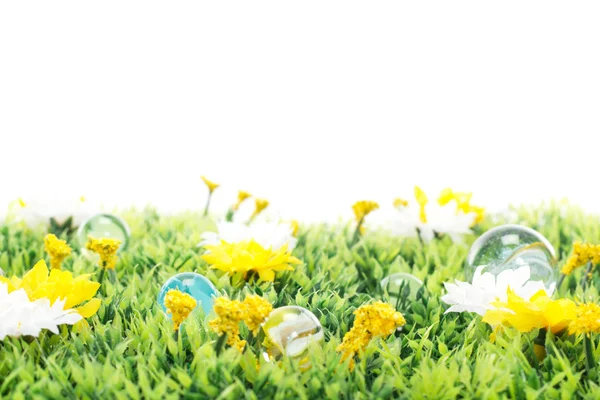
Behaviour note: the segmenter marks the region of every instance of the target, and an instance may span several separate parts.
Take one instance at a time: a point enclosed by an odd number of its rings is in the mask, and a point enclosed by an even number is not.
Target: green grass
[[[600,398],[597,367],[587,376],[581,337],[547,335],[545,344],[548,356],[539,364],[531,349],[538,332],[523,335],[510,330],[493,345],[489,340],[490,328],[475,314],[443,314],[445,308],[439,301],[443,281],[464,277],[464,261],[470,244],[477,236],[469,237],[464,245],[453,244],[446,237],[422,247],[417,239],[392,238],[375,232],[349,248],[352,226],[303,225],[294,255],[305,262],[294,271],[279,274],[275,283],[232,288],[226,275],[208,269],[200,257],[203,251],[195,246],[208,223],[198,213],[162,217],[151,209],[121,213],[132,229],[132,241],[117,265],[118,284],[106,283],[100,292],[104,302],[97,315],[90,319],[91,329],[78,333],[64,327],[59,335],[44,333],[37,339],[9,338],[0,343],[0,398],[143,398],[304,399],[417,398],[438,399],[467,398]],[[256,368],[256,358],[250,351],[242,355],[230,348],[217,356],[214,349],[217,338],[199,318],[192,318],[183,325],[179,339],[173,337],[172,325],[155,302],[159,288],[173,273],[193,271],[206,275],[222,291],[235,298],[254,292],[265,296],[276,306],[297,305],[310,309],[320,320],[326,333],[324,346],[312,348],[312,369],[302,372],[294,361],[288,359]],[[399,305],[408,322],[402,331],[384,340],[375,340],[367,347],[351,373],[334,350],[353,323],[353,311],[362,304],[384,297],[378,282],[392,272],[409,272],[424,280],[426,289],[417,300]],[[600,218],[587,215],[575,207],[555,203],[534,207],[518,207],[509,222],[519,222],[538,230],[551,241],[563,261],[569,253],[572,242],[577,239],[600,243]],[[14,227],[0,229],[0,267],[10,274],[21,275],[43,256],[43,231],[34,232]],[[577,300],[598,301],[598,276],[585,292],[575,285],[582,272],[578,271],[563,286],[560,294]],[[79,274],[97,271],[92,261],[78,254],[67,259],[63,268]],[[507,221],[507,217],[491,217],[478,229],[478,233]],[[592,353],[599,359],[598,336]]]

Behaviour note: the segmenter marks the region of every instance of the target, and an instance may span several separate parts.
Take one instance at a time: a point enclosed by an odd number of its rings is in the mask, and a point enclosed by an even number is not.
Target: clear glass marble
[[[185,272],[176,275],[167,280],[160,290],[158,298],[158,302],[163,311],[167,312],[165,305],[165,298],[168,291],[172,289],[176,289],[193,297],[197,302],[196,310],[203,309],[205,316],[209,316],[213,308],[214,297],[218,296],[218,292],[212,282],[202,275],[197,273],[189,272]]]
[[[88,236],[91,236],[95,238],[109,238],[121,241],[119,252],[124,250],[128,245],[130,234],[130,229],[126,222],[117,216],[110,214],[97,214],[84,221],[80,226],[77,233],[78,240],[81,247],[84,248],[88,240]]]
[[[554,248],[546,238],[538,232],[530,228],[519,225],[502,225],[488,231],[477,239],[472,246],[467,257],[467,279],[471,281],[477,266],[486,265],[483,271],[497,275],[501,272],[508,269],[516,269],[525,265],[529,265],[531,274],[530,281],[542,281],[548,289],[552,289],[556,283],[557,273],[557,262]]]
[[[395,273],[388,276],[381,280],[381,288],[388,293],[391,304],[396,305],[399,299],[404,297],[412,300],[416,300],[416,295],[419,289],[423,286],[423,282],[418,278],[411,274],[407,273]]]
[[[310,362],[308,358],[310,346],[313,343],[323,342],[324,334],[321,324],[313,313],[301,307],[295,306],[285,306],[273,310],[262,326],[267,339],[269,339],[265,342],[272,344],[268,349],[271,355],[277,359],[283,355],[299,360],[301,367],[306,368],[310,367]]]

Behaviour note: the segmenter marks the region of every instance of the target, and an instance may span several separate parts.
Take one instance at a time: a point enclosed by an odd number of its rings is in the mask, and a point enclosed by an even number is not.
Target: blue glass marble
[[[206,316],[210,314],[213,308],[213,297],[217,296],[218,292],[214,285],[207,278],[200,274],[191,272],[187,272],[178,274],[170,278],[162,287],[159,293],[158,302],[164,311],[167,312],[164,302],[167,292],[172,289],[176,289],[193,297],[198,303],[197,309],[201,306]]]

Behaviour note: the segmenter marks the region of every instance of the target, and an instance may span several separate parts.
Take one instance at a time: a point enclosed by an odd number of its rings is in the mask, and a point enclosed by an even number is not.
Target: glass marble
[[[283,306],[272,311],[262,326],[267,339],[272,345],[269,349],[272,356],[278,358],[284,355],[291,357],[300,361],[302,367],[309,367],[311,363],[307,360],[311,343],[323,342],[324,334],[321,324],[314,314],[308,310],[298,306]]]
[[[411,274],[407,273],[396,273],[383,278],[381,282],[382,289],[388,293],[391,304],[395,305],[398,301],[399,296],[406,296],[408,299],[415,300],[418,290],[423,286],[423,282],[418,278]]]
[[[126,222],[119,217],[109,214],[97,214],[84,221],[80,226],[77,233],[78,240],[81,247],[85,248],[89,236],[96,238],[107,238],[116,239],[121,241],[121,245],[119,248],[119,252],[124,250],[128,244],[130,233],[130,229]]]
[[[530,228],[519,225],[502,225],[488,231],[477,239],[472,246],[467,257],[467,279],[471,281],[477,266],[486,265],[484,272],[489,272],[496,276],[501,272],[508,269],[516,269],[525,265],[529,265],[531,274],[530,281],[542,281],[548,289],[552,289],[556,283],[557,271],[557,262],[554,248],[546,238],[538,232]]]
[[[203,309],[205,316],[209,316],[213,308],[214,297],[218,296],[218,292],[212,282],[202,275],[197,273],[189,272],[178,274],[170,278],[162,287],[159,293],[158,302],[165,313],[167,312],[165,305],[165,298],[168,291],[172,289],[176,289],[193,297],[197,302],[196,310]]]

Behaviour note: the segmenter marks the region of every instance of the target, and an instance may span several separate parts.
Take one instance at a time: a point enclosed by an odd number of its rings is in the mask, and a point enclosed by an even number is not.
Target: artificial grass
[[[104,302],[97,315],[89,320],[91,327],[78,332],[63,326],[59,336],[46,332],[36,339],[8,338],[0,343],[0,398],[118,398],[198,398],[246,399],[332,398],[413,398],[442,399],[465,398],[600,398],[597,365],[587,373],[581,336],[546,336],[546,358],[539,363],[531,347],[538,333],[522,334],[509,330],[494,343],[489,340],[490,329],[476,314],[444,314],[445,307],[439,300],[445,280],[464,279],[464,260],[475,235],[467,237],[464,245],[455,244],[445,237],[423,246],[416,238],[402,239],[371,231],[354,246],[349,246],[354,226],[302,225],[294,255],[305,262],[293,271],[278,274],[274,284],[264,283],[233,287],[226,275],[209,269],[201,259],[200,234],[212,224],[198,212],[162,217],[150,208],[142,211],[130,210],[119,214],[130,224],[132,235],[129,248],[121,254],[115,284],[105,281],[99,293]],[[275,306],[296,305],[307,308],[319,318],[326,333],[323,347],[313,346],[310,369],[303,372],[295,361],[285,359],[277,363],[259,363],[252,351],[241,354],[232,348],[215,354],[216,335],[209,331],[202,318],[189,318],[176,339],[170,322],[155,301],[161,285],[172,275],[193,270],[206,276],[221,290],[234,299],[253,292],[267,297]],[[378,285],[381,279],[393,272],[410,272],[426,282],[416,301],[402,301],[398,307],[408,321],[402,331],[386,339],[371,342],[351,372],[335,349],[352,325],[354,309],[367,302],[386,298]],[[477,234],[504,222],[520,223],[540,231],[554,246],[563,261],[576,239],[600,243],[600,219],[562,202],[533,207],[516,207],[510,216],[490,216],[477,230]],[[43,257],[43,232],[7,225],[0,230],[0,267],[9,275],[21,275]],[[598,275],[584,292],[576,283],[583,272],[578,270],[563,285],[559,295],[579,300],[598,302]],[[77,253],[65,261],[63,268],[78,274],[98,271],[92,261]],[[594,358],[600,359],[599,339],[594,336]]]

